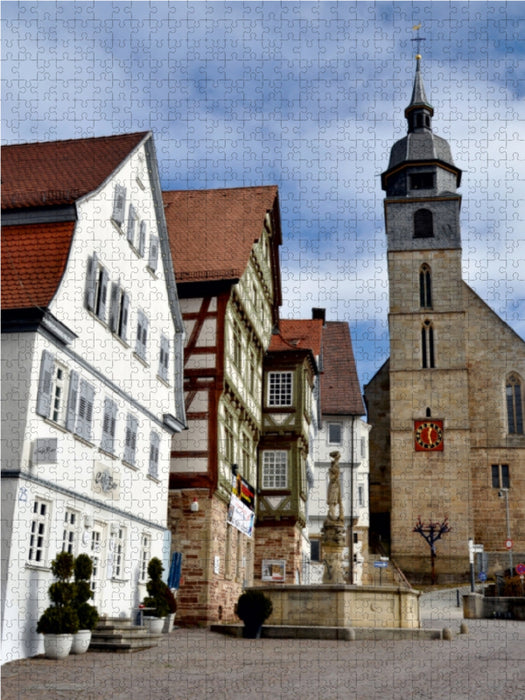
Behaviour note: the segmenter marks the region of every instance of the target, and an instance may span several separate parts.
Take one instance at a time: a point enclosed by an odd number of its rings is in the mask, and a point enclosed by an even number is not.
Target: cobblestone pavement
[[[498,697],[525,698],[525,622],[503,620],[468,620],[469,633],[460,635],[461,609],[456,607],[456,589],[422,595],[421,609],[424,627],[449,627],[455,633],[452,641],[381,641],[253,640],[231,638],[199,629],[176,629],[155,648],[132,654],[89,653],[54,662],[40,657],[5,664],[2,668],[2,700],[137,700],[266,699],[336,700],[409,699],[462,700],[466,699],[489,700]]]

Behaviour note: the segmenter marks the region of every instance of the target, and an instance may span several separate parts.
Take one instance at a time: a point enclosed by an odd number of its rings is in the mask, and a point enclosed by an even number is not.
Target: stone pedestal
[[[322,529],[322,538],[321,536],[324,569],[322,583],[325,584],[341,584],[345,583],[343,571],[343,552],[345,544],[345,529],[343,520],[331,520],[327,518]]]

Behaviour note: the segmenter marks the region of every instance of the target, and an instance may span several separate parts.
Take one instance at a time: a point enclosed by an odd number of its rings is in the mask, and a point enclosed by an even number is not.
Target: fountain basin
[[[304,585],[276,584],[265,586],[256,586],[272,600],[273,612],[266,621],[265,625],[278,625],[320,627],[357,627],[417,629],[421,627],[419,604],[420,592],[412,589],[401,588],[394,586],[360,586],[343,584]]]

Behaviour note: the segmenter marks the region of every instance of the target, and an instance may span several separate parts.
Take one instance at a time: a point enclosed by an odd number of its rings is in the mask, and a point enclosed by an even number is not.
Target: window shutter
[[[120,293],[120,289],[118,283],[111,283],[111,289],[110,306],[109,325],[111,332],[117,332],[118,328]]]
[[[80,385],[76,426],[75,432],[81,437],[89,441],[91,437],[91,431],[93,411],[94,393],[94,387],[84,380],[80,380]]]
[[[146,231],[147,226],[146,221],[141,221],[140,226],[139,242],[138,249],[139,255],[143,258],[145,253]]]
[[[51,405],[51,395],[53,380],[54,356],[45,349],[42,353],[39,380],[36,410],[37,414],[47,418],[49,416]]]
[[[168,380],[169,356],[169,339],[162,335],[161,337],[160,344],[159,371],[158,372],[159,376],[166,381]]]
[[[73,432],[75,428],[75,424],[77,401],[79,377],[77,371],[70,371],[68,399],[65,428]]]
[[[157,267],[158,255],[158,237],[151,235],[150,239],[149,260],[148,265],[152,271],[156,271]]]
[[[124,453],[124,460],[130,464],[135,465],[136,442],[138,425],[138,420],[132,415],[128,413],[127,418]]]
[[[129,211],[128,220],[127,235],[127,239],[133,246],[134,242],[134,238],[136,221],[136,212],[134,206],[130,204]]]
[[[98,258],[95,251],[92,256],[88,258],[86,293],[86,305],[89,310],[94,311],[98,264]]]
[[[142,311],[138,311],[137,333],[136,344],[136,353],[145,360],[146,358],[146,351],[148,328],[148,320]]]
[[[102,432],[101,448],[106,451],[112,453],[114,452],[114,445],[115,429],[117,413],[117,407],[114,401],[108,398],[105,398],[104,403],[104,408]]]
[[[159,449],[160,443],[160,435],[152,430],[150,438],[150,448],[149,471],[149,475],[157,478],[158,476]]]
[[[129,314],[129,297],[126,292],[122,292],[121,303],[120,325],[119,332],[120,337],[125,341],[127,337],[127,333]]]
[[[120,185],[116,185],[114,195],[114,202],[112,218],[116,223],[120,225],[123,223],[125,215],[126,187]]]
[[[105,322],[106,318],[107,292],[109,284],[109,277],[108,273],[105,268],[101,268],[99,298],[98,303],[97,316]]]

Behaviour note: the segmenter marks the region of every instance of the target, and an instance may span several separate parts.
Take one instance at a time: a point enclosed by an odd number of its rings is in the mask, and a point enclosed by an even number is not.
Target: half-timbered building
[[[270,345],[264,359],[263,428],[259,449],[259,467],[257,517],[255,548],[255,575],[257,582],[300,583],[305,582],[305,547],[303,532],[306,525],[309,482],[314,478],[309,465],[309,453],[312,449],[311,436],[312,422],[316,420],[318,394],[315,390],[322,350],[322,319],[306,320],[281,320],[271,339]]]
[[[194,191],[172,191],[164,193],[165,209],[186,334],[184,366],[186,407],[189,429],[172,440],[169,518],[173,535],[173,549],[182,553],[181,583],[178,595],[178,618],[190,625],[234,618],[234,606],[243,586],[253,579],[255,500],[257,473],[257,452],[262,426],[261,406],[263,357],[277,322],[281,295],[279,256],[281,233],[277,186]]]

